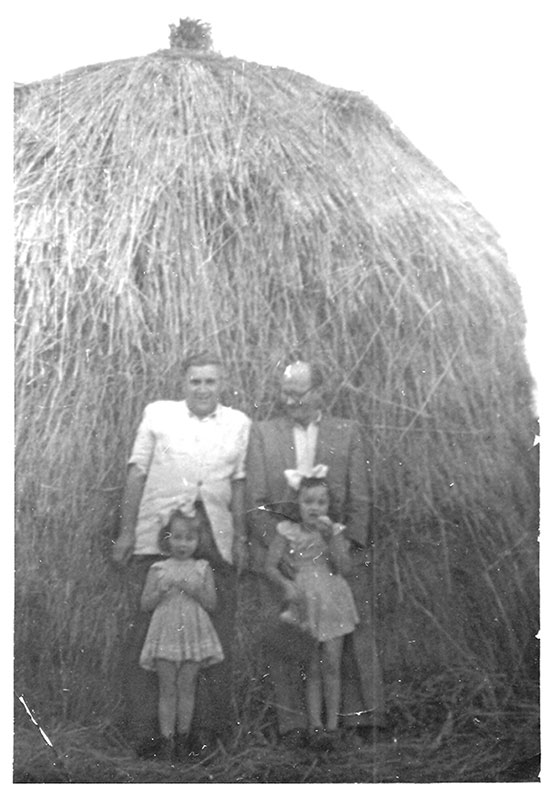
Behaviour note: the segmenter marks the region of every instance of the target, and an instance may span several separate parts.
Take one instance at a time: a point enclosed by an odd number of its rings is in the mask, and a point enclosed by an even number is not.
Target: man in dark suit
[[[284,631],[277,623],[282,594],[264,576],[265,555],[277,523],[285,517],[296,520],[295,492],[289,486],[284,473],[285,469],[297,469],[305,472],[318,464],[328,465],[327,479],[331,499],[330,518],[345,525],[353,562],[352,571],[348,578],[361,620],[354,633],[346,638],[343,653],[341,723],[362,738],[385,721],[381,675],[376,651],[371,608],[373,579],[369,549],[372,539],[368,536],[370,507],[368,492],[371,462],[367,457],[360,428],[357,422],[329,416],[321,408],[322,374],[318,368],[308,362],[299,361],[287,366],[282,376],[280,393],[283,415],[275,419],[254,423],[251,430],[246,467],[249,510],[250,567],[256,573],[263,622],[267,629],[266,641],[269,647],[269,670],[274,689],[279,735],[283,742],[298,743],[305,738],[307,725],[298,655],[306,652],[300,643],[289,638],[284,642]],[[291,578],[291,563],[282,571]]]

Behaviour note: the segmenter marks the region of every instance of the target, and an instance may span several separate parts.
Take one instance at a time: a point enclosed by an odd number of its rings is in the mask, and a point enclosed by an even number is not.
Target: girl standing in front
[[[296,624],[316,640],[310,657],[306,665],[306,698],[311,746],[321,749],[333,746],[337,732],[341,693],[340,670],[344,636],[353,632],[359,620],[350,587],[343,577],[351,567],[342,525],[334,523],[328,518],[329,496],[326,479],[314,477],[302,477],[298,476],[297,497],[301,522],[284,521],[278,524],[276,533],[269,547],[266,564],[266,576],[282,587],[287,607],[280,616],[282,620]],[[279,571],[279,563],[289,552],[296,578],[288,579]],[[326,724],[324,729],[322,719],[322,707],[324,703]],[[296,487],[295,472],[287,472],[294,478],[291,484]]]
[[[216,596],[212,570],[208,562],[194,557],[198,546],[200,525],[198,519],[178,509],[172,513],[167,525],[160,530],[159,548],[170,557],[151,565],[141,599],[141,609],[154,611],[140,657],[140,664],[143,668],[157,672],[159,687],[158,716],[162,742],[155,757],[169,760],[183,760],[187,754],[187,738],[193,714],[198,671],[203,667],[223,661],[222,647],[208,614],[216,608]]]

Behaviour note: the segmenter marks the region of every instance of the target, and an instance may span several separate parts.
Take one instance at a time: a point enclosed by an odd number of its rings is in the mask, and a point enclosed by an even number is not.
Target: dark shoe
[[[174,741],[174,753],[173,757],[175,762],[182,763],[188,761],[192,758],[187,734],[176,734]]]
[[[328,746],[327,747],[328,750],[338,750],[342,748],[343,744],[342,735],[339,729],[325,729],[325,739]]]
[[[303,747],[306,742],[306,733],[304,729],[296,728],[279,735],[279,743],[290,749],[295,749]]]
[[[384,726],[378,726],[371,725],[367,726],[358,726],[354,728],[350,728],[345,731],[346,742],[350,748],[353,747],[358,750],[366,748],[379,743],[390,741],[392,736],[391,730]]]
[[[316,751],[328,751],[333,750],[336,748],[338,737],[338,732],[335,730],[329,730],[322,728],[315,728],[310,731],[308,744],[310,748]]]
[[[136,753],[140,758],[147,759],[156,758],[157,753],[162,743],[162,739],[156,736],[154,736],[142,741],[135,749]]]
[[[163,761],[167,761],[172,762],[174,759],[174,737],[162,737],[159,741],[158,748],[155,755],[156,760]]]
[[[203,759],[213,754],[218,749],[219,743],[219,738],[213,731],[207,730],[202,730],[188,737],[187,741],[188,753],[193,759]]]
[[[356,731],[357,735],[366,743],[371,744],[382,741],[387,741],[391,735],[391,731],[389,727],[380,725],[372,725],[368,726],[357,726]]]

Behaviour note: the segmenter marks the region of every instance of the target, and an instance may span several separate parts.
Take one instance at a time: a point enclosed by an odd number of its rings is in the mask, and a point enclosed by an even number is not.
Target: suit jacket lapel
[[[282,417],[280,424],[280,446],[284,462],[284,469],[294,469],[296,466],[296,458],[295,447],[292,424],[286,419]]]
[[[295,451],[294,436],[291,423],[283,416],[279,416],[273,426],[274,439],[271,436],[271,459],[270,466],[274,471],[288,469],[295,469]]]
[[[330,429],[325,417],[322,417],[320,421],[319,425],[315,455],[315,464],[324,464],[329,466],[331,458],[330,451],[331,444]]]

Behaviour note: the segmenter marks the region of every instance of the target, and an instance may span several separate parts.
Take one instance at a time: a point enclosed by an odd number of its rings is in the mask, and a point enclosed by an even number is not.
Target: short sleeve
[[[196,568],[198,572],[203,579],[208,575],[208,571],[212,571],[211,567],[208,561],[202,558],[196,559]]]
[[[151,419],[151,405],[145,407],[142,419],[137,431],[132,451],[128,463],[136,465],[139,470],[147,475],[153,457],[155,445],[155,436],[153,430]]]
[[[251,421],[245,414],[242,414],[243,421],[236,438],[236,453],[235,468],[232,477],[233,480],[240,480],[245,479],[246,475],[245,464],[247,452],[250,429]]]

